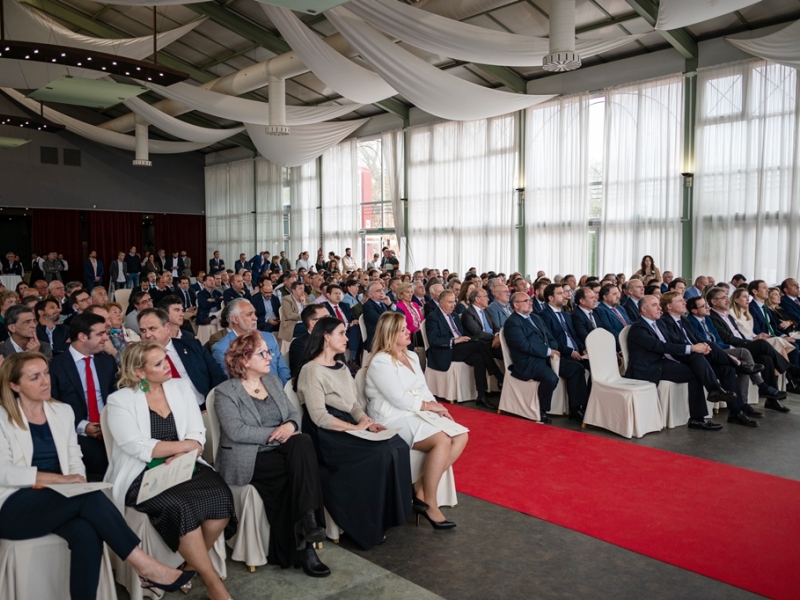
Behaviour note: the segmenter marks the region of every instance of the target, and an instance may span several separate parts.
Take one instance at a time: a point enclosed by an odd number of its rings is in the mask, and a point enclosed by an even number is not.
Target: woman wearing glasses
[[[306,574],[313,577],[327,577],[331,572],[317,557],[312,543],[324,540],[324,510],[315,450],[310,437],[300,432],[301,416],[289,401],[277,376],[270,374],[271,355],[260,333],[256,331],[234,338],[223,359],[230,379],[216,387],[214,408],[220,425],[220,445],[214,464],[226,482],[232,485],[252,485],[262,497],[271,529],[268,562],[282,567],[301,566]]]

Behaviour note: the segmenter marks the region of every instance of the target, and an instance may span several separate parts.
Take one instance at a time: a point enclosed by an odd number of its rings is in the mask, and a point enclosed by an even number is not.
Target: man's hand
[[[560,357],[561,355],[559,351],[555,349],[551,349],[551,357],[556,356],[556,357]]]
[[[101,439],[102,437],[101,425],[98,423],[90,423],[85,426],[84,432],[86,436],[91,437],[95,439]]]
[[[267,319],[267,322],[272,325],[274,326],[278,326],[280,324],[280,320],[276,318],[269,318],[271,319]]]
[[[710,353],[710,347],[705,343],[699,343],[697,344],[693,344],[690,348],[691,353],[698,353],[704,355]]]
[[[41,343],[36,336],[31,338],[26,346],[26,351],[37,352],[41,349]]]
[[[461,337],[455,338],[454,343],[457,344],[467,342],[469,342],[471,338],[467,336],[459,336]]]
[[[571,355],[571,357],[575,360],[583,360],[583,358],[577,351],[573,351]]]
[[[499,334],[497,334],[492,341],[491,347],[494,349],[500,347],[501,344]]]

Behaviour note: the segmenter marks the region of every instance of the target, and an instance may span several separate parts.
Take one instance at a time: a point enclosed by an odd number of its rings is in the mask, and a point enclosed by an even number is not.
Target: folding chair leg
[[[256,571],[256,568],[257,567],[248,565],[249,572],[252,573]]]

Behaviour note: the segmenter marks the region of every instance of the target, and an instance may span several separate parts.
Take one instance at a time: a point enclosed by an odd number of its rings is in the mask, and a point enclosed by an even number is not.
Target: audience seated
[[[289,350],[289,365],[292,379],[296,379],[298,374],[304,352],[311,333],[316,323],[324,317],[329,316],[329,313],[325,307],[312,304],[304,308],[301,314],[301,323],[304,329],[302,334],[295,337],[292,341]],[[337,356],[337,360],[345,363],[345,356]]]
[[[548,328],[549,332],[556,341],[556,348],[559,352],[562,364],[566,361],[577,361],[584,369],[589,370],[589,363],[585,347],[579,341],[572,320],[572,315],[566,312],[566,298],[563,285],[554,283],[547,286],[543,295],[549,305],[538,314]]]
[[[493,299],[486,309],[487,313],[491,318],[495,332],[503,328],[508,317],[514,312],[509,300],[511,293],[508,287],[499,279],[495,278],[489,282],[489,290],[492,295]]]
[[[431,284],[429,281],[428,291],[431,301],[424,305],[423,312],[426,319],[431,313],[439,308],[439,296],[444,290],[444,286],[437,282]]]
[[[410,335],[410,348],[418,347],[424,348],[421,332],[421,325],[424,319],[423,311],[425,303],[424,294],[421,299],[414,296],[414,284],[407,282],[397,286],[396,293],[398,300],[396,304],[398,310],[403,313],[408,331]],[[424,288],[420,282],[418,282],[420,290],[424,292]]]
[[[630,279],[623,287],[625,293],[621,296],[619,305],[625,312],[630,324],[636,321],[640,318],[638,308],[638,301],[645,295],[645,287],[641,280],[637,279]]]
[[[129,311],[124,321],[124,327],[132,331],[137,334],[140,334],[138,319],[139,314],[145,310],[153,308],[153,301],[151,296],[146,292],[138,290],[131,294]]]
[[[250,300],[256,310],[257,326],[259,330],[267,332],[278,332],[280,324],[280,300],[274,293],[272,283],[267,277],[259,281],[258,293],[252,295]]]
[[[68,348],[70,340],[69,328],[67,326],[60,324],[61,307],[56,299],[52,297],[48,297],[38,302],[34,308],[38,317],[38,323],[36,329],[37,337],[39,341],[49,344],[54,357],[66,351]]]
[[[198,326],[209,324],[213,318],[211,314],[220,310],[223,300],[223,296],[221,291],[215,289],[216,281],[214,274],[210,274],[205,277],[203,284],[203,288],[197,295],[197,307],[196,322]]]
[[[92,303],[90,294],[84,288],[78,288],[78,289],[70,293],[68,302],[62,310],[62,314],[67,313],[67,317],[62,321],[65,326],[69,327],[71,320],[76,316],[83,313]],[[68,284],[67,289],[69,290],[70,286]]]
[[[243,298],[250,300],[251,296],[248,290],[244,286],[244,280],[242,275],[238,273],[230,276],[230,286],[223,294],[223,298],[224,302],[228,303],[237,298]]]
[[[585,341],[588,334],[599,326],[598,321],[595,317],[595,310],[597,303],[597,296],[595,292],[590,286],[577,289],[574,295],[575,308],[571,315],[573,325],[578,342],[585,347]]]
[[[702,296],[705,289],[709,284],[708,277],[703,275],[696,277],[694,284],[690,287],[686,289],[683,295],[686,300],[693,297],[697,297]]]
[[[285,295],[281,303],[282,315],[280,323],[278,337],[281,341],[289,343],[300,329],[300,316],[304,307],[308,304],[305,291],[304,284],[300,281],[296,281],[291,284],[290,294]]]
[[[781,338],[794,348],[789,354],[789,360],[796,366],[800,366],[800,342],[788,337],[781,329],[780,324],[774,313],[766,304],[769,294],[769,288],[764,280],[752,280],[746,288],[753,300],[749,303],[749,310],[753,323],[753,335],[763,334],[772,337]]]
[[[110,497],[121,513],[127,506],[148,515],[150,522],[168,547],[182,556],[185,562],[180,568],[191,568],[201,575],[209,598],[223,600],[231,598],[212,565],[208,551],[222,533],[228,539],[236,532],[238,523],[231,491],[222,478],[200,459],[206,439],[202,416],[184,379],[172,377],[170,365],[163,346],[156,342],[138,342],[128,346],[123,353],[120,369],[119,390],[108,398],[108,426],[113,439],[110,464],[104,480],[113,484]],[[140,503],[137,501],[144,472],[176,457],[193,451],[198,453],[192,478]]]
[[[14,294],[14,304],[7,308],[3,316],[4,324],[8,331],[8,338],[0,346],[0,355],[6,357],[15,353],[28,352],[39,352],[49,359],[53,357],[53,352],[49,343],[40,341],[37,336],[37,320],[35,311],[28,306],[16,303],[16,294]]]
[[[384,312],[397,310],[395,306],[392,302],[385,294],[384,288],[380,282],[375,281],[368,284],[365,290],[364,299],[362,300],[364,321],[366,329],[366,338],[364,341],[364,348],[370,353],[378,319]]]
[[[598,326],[611,332],[618,342],[619,334],[625,326],[631,325],[631,321],[625,311],[619,308],[620,292],[618,286],[606,284],[602,286],[599,293],[599,298],[594,315],[597,321]]]
[[[342,321],[345,325],[347,331],[348,345],[351,359],[348,365],[351,369],[358,370],[360,363],[360,350],[362,343],[362,336],[358,320],[354,318],[348,305],[343,302],[343,291],[341,287],[337,285],[332,284],[327,287],[327,301],[321,304],[326,308],[330,315]]]
[[[178,295],[173,294],[165,296],[159,303],[157,307],[165,311],[168,315],[171,326],[171,337],[178,338],[188,341],[196,339],[193,329],[188,319],[186,319],[186,313],[181,299]]]
[[[482,342],[488,345],[493,357],[502,361],[502,350],[500,346],[499,328],[495,325],[491,316],[488,312],[489,300],[488,292],[482,288],[473,288],[468,297],[469,306],[460,317],[464,333],[472,339]]]

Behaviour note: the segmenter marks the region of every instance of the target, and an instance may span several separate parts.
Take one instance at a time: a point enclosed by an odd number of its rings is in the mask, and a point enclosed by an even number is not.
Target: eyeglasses
[[[269,350],[265,350],[263,351],[254,353],[255,356],[259,356],[263,359],[267,360],[267,359],[271,358],[272,354]]]

